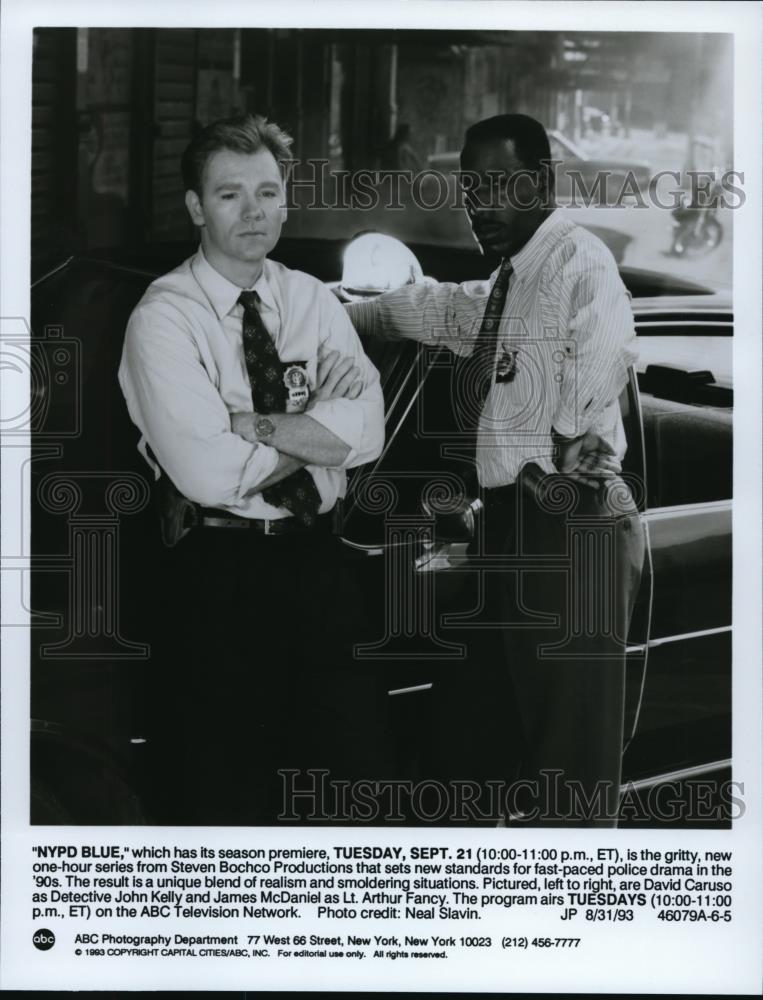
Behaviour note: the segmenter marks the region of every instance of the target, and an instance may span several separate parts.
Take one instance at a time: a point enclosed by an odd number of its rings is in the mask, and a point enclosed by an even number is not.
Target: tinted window
[[[666,318],[664,329],[659,328],[660,314],[637,316],[639,358],[637,364],[643,421],[649,507],[664,507],[731,499],[733,483],[733,388],[732,375],[733,320],[730,313],[701,314],[689,312]],[[680,328],[691,316],[699,324],[694,328]],[[645,324],[651,333],[643,333]]]
[[[732,409],[683,403],[642,392],[641,403],[643,416],[649,507],[662,507],[729,499],[732,495]]]

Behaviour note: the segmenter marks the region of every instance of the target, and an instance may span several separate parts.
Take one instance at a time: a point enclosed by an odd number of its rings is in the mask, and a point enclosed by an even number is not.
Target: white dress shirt
[[[158,469],[146,450],[146,444],[182,494],[201,505],[226,509],[245,517],[274,519],[290,515],[284,510],[267,504],[259,493],[251,493],[275,468],[279,453],[271,446],[250,443],[231,431],[230,414],[235,411],[253,412],[253,404],[242,344],[243,307],[237,301],[242,290],[213,269],[200,248],[195,255],[151,284],[129,319],[118,377],[132,420],[142,433],[138,448],[158,475]],[[310,390],[315,384],[318,351],[333,349],[353,358],[363,375],[363,390],[359,398],[317,401],[308,414],[351,448],[340,468],[308,466],[322,498],[320,513],[330,511],[346,489],[346,469],[369,461],[380,455],[384,438],[384,406],[378,373],[364,352],[347,314],[333,294],[319,280],[266,259],[261,275],[252,288],[259,294],[261,317],[276,346],[281,362],[305,361]]]
[[[492,383],[479,423],[476,459],[479,482],[487,488],[513,483],[523,465],[532,460],[547,472],[554,472],[552,429],[571,438],[592,429],[613,447],[620,458],[627,447],[617,398],[627,381],[628,368],[636,360],[635,333],[629,294],[622,283],[613,256],[601,240],[575,223],[559,208],[549,215],[521,250],[510,258],[513,269],[499,329],[495,362],[516,352],[514,380]],[[346,308],[360,333],[390,338],[403,337],[446,346],[459,355],[471,354],[497,270],[486,280],[452,283],[408,285],[367,302],[352,304]]]

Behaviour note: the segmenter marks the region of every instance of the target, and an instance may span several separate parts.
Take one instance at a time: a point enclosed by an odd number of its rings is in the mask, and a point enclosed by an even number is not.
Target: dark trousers
[[[215,824],[278,822],[279,815],[326,818],[334,803],[303,796],[296,805],[284,799],[284,789],[320,787],[320,781],[304,773],[308,770],[328,769],[327,780],[374,777],[385,749],[384,706],[374,669],[352,658],[352,645],[363,640],[367,619],[362,590],[356,583],[352,555],[334,535],[308,532],[268,537],[249,529],[197,527],[174,548],[161,551],[162,588],[165,597],[158,634],[162,635],[155,678],[155,735],[165,773],[156,781],[167,822]],[[278,772],[298,770],[296,778]]]
[[[500,634],[513,704],[509,718],[520,725],[524,747],[521,781],[512,799],[533,825],[616,826],[621,769],[625,683],[625,652],[628,629],[641,578],[645,548],[643,529],[627,485],[618,479],[595,490],[558,475],[544,476],[536,465],[526,466],[515,489],[487,493],[482,553],[501,557],[501,572],[486,574],[489,611],[501,622]]]

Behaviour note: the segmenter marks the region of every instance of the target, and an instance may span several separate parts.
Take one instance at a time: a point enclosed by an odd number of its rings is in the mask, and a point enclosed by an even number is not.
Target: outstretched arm
[[[454,284],[426,282],[406,285],[365,301],[347,304],[345,308],[357,332],[362,336],[376,337],[385,340],[409,339],[448,347],[456,353],[469,353],[474,332],[469,324],[465,327],[460,323],[458,313],[474,291],[477,283]]]

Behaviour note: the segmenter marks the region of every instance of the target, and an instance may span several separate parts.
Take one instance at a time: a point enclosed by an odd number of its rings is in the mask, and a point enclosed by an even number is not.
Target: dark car
[[[161,622],[162,595],[155,590],[151,568],[159,538],[149,471],[136,451],[137,431],[130,422],[115,379],[127,317],[150,281],[183,260],[194,248],[164,245],[134,253],[72,258],[34,283],[32,295],[34,445],[32,467],[32,822],[113,824],[173,821],[162,807],[173,778],[155,752],[155,721],[148,710],[160,666],[150,647]],[[629,638],[623,822],[684,822],[693,782],[710,781],[714,793],[694,825],[728,824],[731,815],[723,784],[730,776],[732,389],[728,379],[733,316],[727,296],[686,280],[624,268],[621,274],[631,293],[642,356],[620,401],[629,445],[624,467],[647,531],[648,553],[639,602]],[[468,495],[452,508],[437,501],[463,471],[443,457],[443,443],[453,434],[449,354],[425,345],[375,341],[364,345],[381,374],[386,404],[387,445],[377,462],[356,471],[345,502],[341,532],[348,558],[360,563],[370,603],[379,609],[376,635],[357,648],[356,656],[385,665],[391,709],[390,766],[414,778],[431,768],[442,697],[452,700],[471,679],[462,653],[473,633],[477,578],[466,550],[480,509]],[[283,239],[273,256],[330,283],[340,276],[345,241]],[[426,275],[453,282],[487,275],[490,263],[472,251],[412,245]],[[679,804],[668,816],[653,795],[667,788]],[[458,742],[467,747],[475,718],[464,720]],[[712,366],[692,364],[692,352],[715,360]]]

